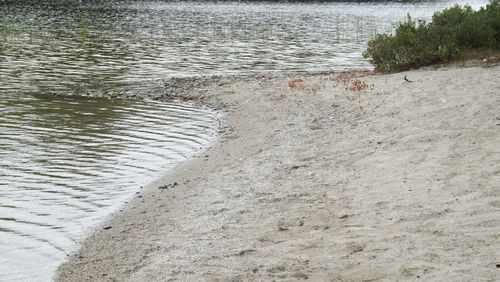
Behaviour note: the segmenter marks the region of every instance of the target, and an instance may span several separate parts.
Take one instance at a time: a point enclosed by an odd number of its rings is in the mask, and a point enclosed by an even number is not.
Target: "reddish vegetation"
[[[351,80],[357,76],[357,73],[352,71],[344,71],[337,74],[325,77],[321,77],[319,81],[330,81],[335,82],[334,87],[342,86],[345,91],[361,91],[369,87],[373,90],[373,84],[369,85],[361,79],[355,79],[351,84]],[[288,82],[288,87],[291,89],[297,90],[304,93],[312,94],[316,94],[321,88],[325,88],[325,84],[320,82],[321,85],[306,86],[304,79],[293,79]]]
[[[299,84],[301,84],[305,81],[302,79],[294,79],[290,81],[289,81],[288,85],[290,89],[295,89],[299,88]]]
[[[294,89],[308,94],[315,94],[320,90],[321,86],[318,85],[307,87],[304,85],[304,80],[302,79],[293,79],[288,82],[288,86],[290,89]]]
[[[328,80],[337,82],[336,83],[335,87],[338,87],[340,83],[344,88],[345,90],[358,91],[368,88],[368,84],[366,84],[363,80],[357,79],[351,84],[348,83],[350,83],[350,79],[356,77],[356,73],[355,72],[343,71],[345,72],[340,72],[340,73],[331,77],[323,78],[323,80]]]
[[[352,83],[352,84],[349,90],[354,91],[359,91],[364,89],[368,87],[368,86],[364,81],[357,79]]]

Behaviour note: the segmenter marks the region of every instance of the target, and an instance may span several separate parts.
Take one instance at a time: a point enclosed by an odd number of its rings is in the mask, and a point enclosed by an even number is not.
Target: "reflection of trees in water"
[[[6,39],[0,50],[0,76],[3,84],[0,89],[4,98],[0,103],[6,108],[15,110],[0,118],[12,123],[16,120],[20,124],[40,129],[46,128],[52,131],[41,131],[25,132],[42,144],[67,143],[72,154],[89,150],[83,139],[99,135],[103,143],[93,149],[102,151],[117,150],[121,146],[120,142],[107,142],[112,137],[102,137],[102,135],[119,136],[124,130],[117,127],[117,121],[123,119],[124,113],[119,110],[132,102],[92,99],[43,96],[53,92],[88,93],[86,92],[118,90],[127,83],[122,79],[129,71],[135,60],[134,50],[130,46],[127,35],[135,32],[131,23],[135,19],[137,11],[119,3],[123,1],[70,1],[66,0],[38,1],[3,1],[0,5],[0,31],[4,32]],[[26,99],[10,94],[14,92],[37,93]]]
[[[120,110],[129,105],[138,102],[119,100],[100,99],[80,97],[65,97],[49,96],[41,94],[33,94],[34,100],[29,101],[32,106],[29,110],[30,113],[45,116],[45,119],[50,118],[46,121],[58,126],[65,127],[70,127],[84,130],[89,126],[100,125],[105,125],[123,117],[124,112]],[[72,119],[65,119],[64,116],[70,116]]]
[[[126,134],[126,128],[116,125],[127,118],[128,113],[124,109],[136,102],[99,99],[56,97],[40,95],[22,97],[24,98],[15,97],[1,101],[0,106],[12,109],[0,118],[3,124],[15,124],[18,128],[27,127],[35,130],[21,129],[23,136],[44,146],[53,146],[59,148],[66,148],[61,157],[66,156],[76,159],[80,157],[99,156],[99,152],[111,152],[116,153],[125,149],[126,144],[113,138]]]

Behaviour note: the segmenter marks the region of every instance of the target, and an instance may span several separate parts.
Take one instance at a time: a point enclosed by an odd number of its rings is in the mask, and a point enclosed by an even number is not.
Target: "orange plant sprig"
[[[307,87],[304,84],[304,80],[302,79],[293,79],[288,82],[288,87],[291,89],[297,90],[304,93],[311,94],[316,94],[321,88],[322,87],[318,85]]]
[[[303,79],[292,79],[294,80],[290,80],[288,83],[289,88],[293,89],[297,89],[300,88],[300,87],[304,81]]]
[[[357,79],[356,79],[349,88],[349,90],[354,91],[360,91],[364,89],[368,88],[368,83],[367,85],[364,81]]]

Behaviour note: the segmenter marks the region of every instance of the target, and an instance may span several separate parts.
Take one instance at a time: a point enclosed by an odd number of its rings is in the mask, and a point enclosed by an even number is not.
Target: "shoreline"
[[[56,281],[123,280],[136,281],[167,280],[360,280],[367,279],[412,280],[417,278],[463,280],[474,278],[485,281],[498,279],[499,248],[500,183],[499,174],[500,150],[493,144],[500,139],[498,123],[500,68],[496,66],[489,68],[473,67],[462,69],[455,67],[418,70],[386,75],[349,72],[343,77],[324,74],[299,74],[272,76],[221,78],[210,83],[202,80],[195,83],[200,89],[189,87],[163,94],[159,99],[182,98],[200,101],[225,114],[217,140],[197,158],[189,160],[146,187],[119,212],[112,215],[99,230],[84,241],[82,248],[61,265],[56,275]],[[290,80],[298,78],[295,89],[290,89]]]

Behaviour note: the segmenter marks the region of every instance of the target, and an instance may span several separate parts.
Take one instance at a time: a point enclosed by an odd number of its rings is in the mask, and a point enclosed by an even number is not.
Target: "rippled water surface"
[[[462,1],[415,1],[411,3],[389,2],[342,2],[309,4],[299,3],[232,3],[143,1],[53,0],[48,1],[0,0],[0,280],[49,280],[57,266],[76,245],[88,229],[144,185],[206,145],[216,129],[217,121],[213,112],[190,104],[128,101],[54,97],[52,93],[73,95],[114,91],[131,93],[162,91],[162,78],[199,75],[295,71],[328,71],[349,68],[372,68],[361,55],[369,38],[380,32],[392,32],[395,24],[409,13],[418,18],[429,19],[433,12]],[[473,7],[485,5],[487,0],[472,0]]]
[[[0,280],[21,279],[49,280],[51,273],[81,237],[86,229],[164,171],[188,157],[207,144],[218,123],[213,112],[187,104],[100,100],[96,99],[60,98],[26,95],[2,95],[0,106]]]
[[[386,2],[352,3],[342,2],[314,4],[292,3],[226,3],[139,1],[120,2],[112,1],[83,1],[57,0],[65,5],[29,4],[5,5],[0,8],[0,81],[0,89],[21,89],[41,91],[67,90],[77,91],[99,90],[127,86],[136,81],[149,81],[169,76],[183,76],[196,74],[336,70],[347,68],[370,68],[369,63],[361,55],[368,39],[377,33],[392,31],[395,23],[405,18],[408,12],[415,17],[429,19],[433,12],[454,3],[464,3],[468,1],[418,1],[411,3]],[[486,4],[488,0],[471,0],[475,7]],[[48,1],[30,1],[44,3]]]

